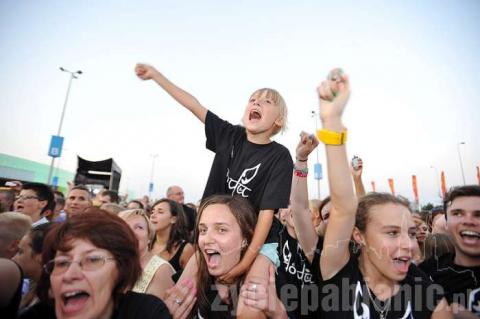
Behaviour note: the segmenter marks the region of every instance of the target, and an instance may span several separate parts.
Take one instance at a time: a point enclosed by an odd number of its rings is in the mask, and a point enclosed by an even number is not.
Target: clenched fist
[[[143,80],[149,80],[153,78],[156,72],[157,73],[159,72],[153,67],[147,64],[144,64],[138,63],[135,68],[135,72],[138,77]]]

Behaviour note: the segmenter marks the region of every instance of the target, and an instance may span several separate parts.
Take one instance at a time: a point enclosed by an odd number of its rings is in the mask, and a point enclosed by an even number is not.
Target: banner
[[[419,201],[419,198],[417,184],[417,180],[416,175],[412,175],[412,185],[414,197],[416,203],[420,202]]]
[[[376,192],[376,188],[375,181],[371,181],[372,192]]]
[[[393,178],[389,178],[388,181],[388,182],[392,195],[395,196],[394,182]]]
[[[318,180],[322,180],[323,176],[322,169],[322,165],[319,163],[315,163],[314,166],[314,179]]]
[[[447,192],[445,175],[444,171],[441,171],[441,190],[442,198],[445,198],[446,190]]]
[[[51,140],[48,152],[48,156],[55,158],[61,156],[64,138],[61,136],[52,135],[51,138]]]

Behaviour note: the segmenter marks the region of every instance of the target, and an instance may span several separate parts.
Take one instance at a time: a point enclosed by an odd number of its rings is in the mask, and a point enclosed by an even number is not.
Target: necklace
[[[387,315],[390,308],[391,302],[391,297],[389,297],[384,306],[383,307],[383,308],[376,304],[375,299],[377,299],[373,297],[366,281],[365,282],[366,286],[369,297],[375,310],[379,313],[380,317],[380,319],[385,319]]]

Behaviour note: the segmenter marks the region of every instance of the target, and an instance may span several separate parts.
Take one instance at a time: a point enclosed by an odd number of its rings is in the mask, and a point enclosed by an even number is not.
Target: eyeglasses
[[[40,198],[38,196],[28,195],[20,195],[15,197],[15,200],[20,200],[20,199],[22,200],[35,199],[39,200]]]
[[[48,262],[43,266],[45,271],[49,274],[56,276],[64,274],[68,270],[72,263],[78,263],[81,269],[85,271],[94,271],[99,269],[105,265],[106,261],[111,260],[116,260],[112,257],[98,256],[92,255],[94,256],[86,256],[82,257],[80,261],[74,261],[68,258],[61,257],[53,259]]]

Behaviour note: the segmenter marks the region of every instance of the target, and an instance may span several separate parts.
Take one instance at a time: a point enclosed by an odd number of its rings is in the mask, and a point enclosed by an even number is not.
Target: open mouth
[[[262,116],[259,110],[255,109],[253,110],[251,110],[249,114],[249,120],[259,120],[263,117]]]
[[[477,244],[480,238],[480,233],[475,231],[469,230],[465,230],[460,232],[460,235],[465,243],[470,244]]]
[[[63,311],[66,313],[74,313],[83,309],[89,297],[89,294],[84,291],[73,291],[65,293],[62,294],[63,307]]]
[[[222,258],[220,253],[216,250],[210,249],[206,249],[205,251],[205,255],[207,263],[208,268],[215,268],[219,266]]]
[[[23,205],[17,205],[15,210],[19,212],[23,211],[24,207]]]
[[[408,271],[409,266],[411,262],[411,257],[407,256],[402,256],[394,258],[393,259],[393,263],[395,267],[400,273],[405,273],[405,275]]]

